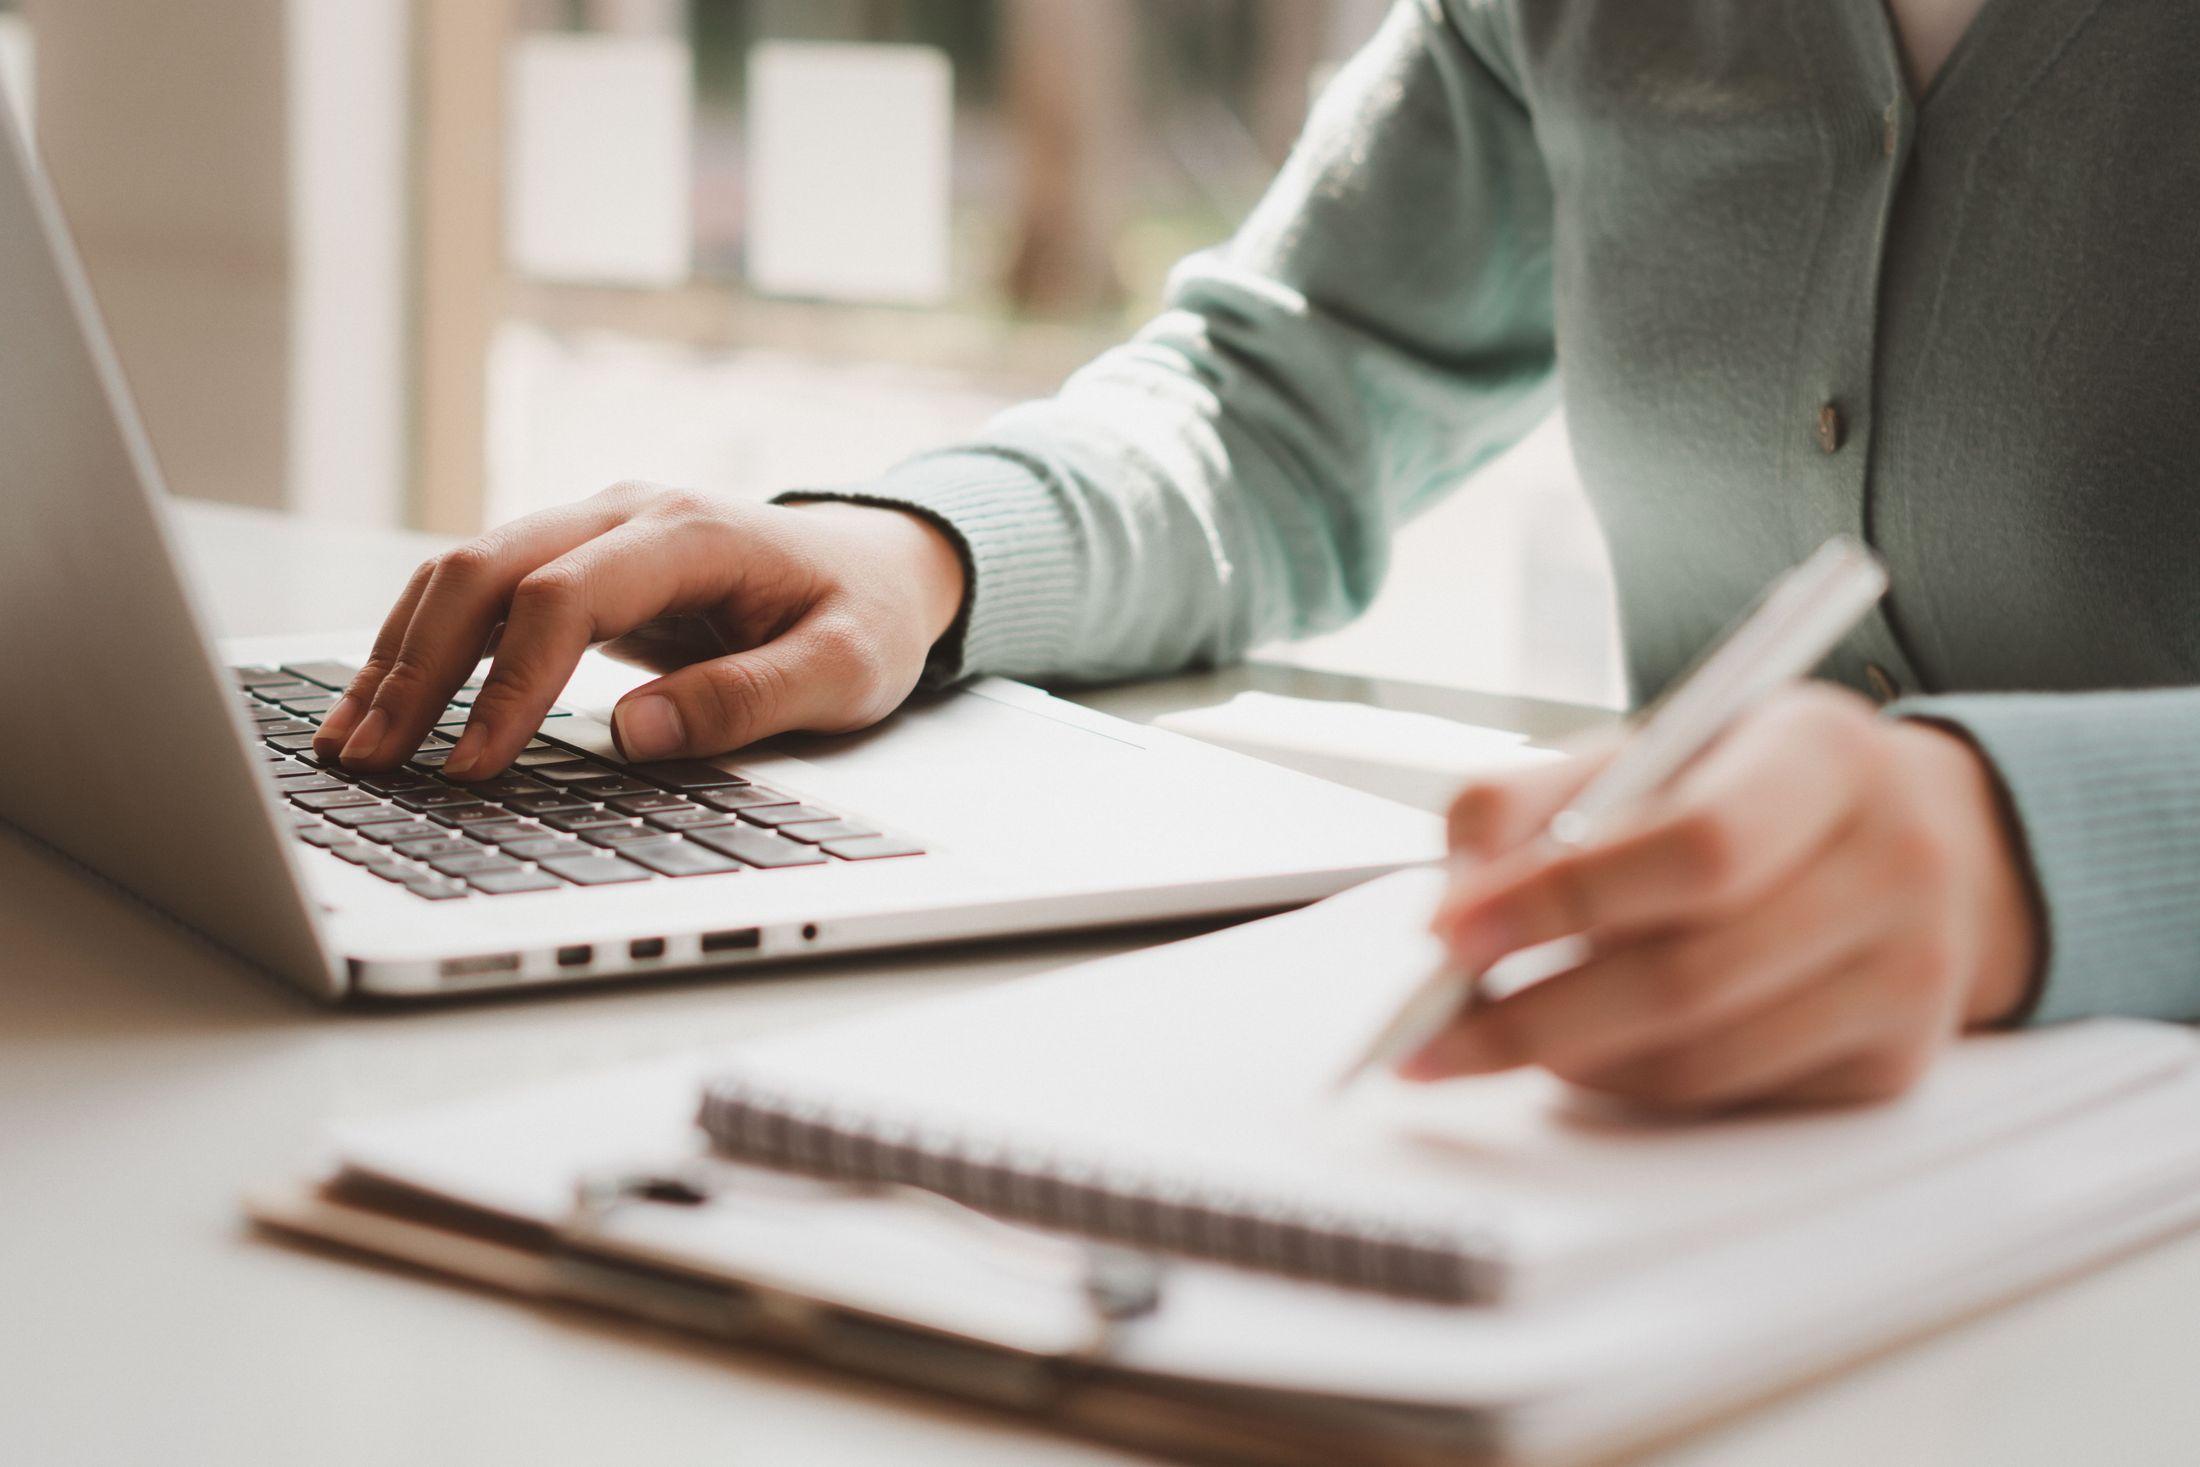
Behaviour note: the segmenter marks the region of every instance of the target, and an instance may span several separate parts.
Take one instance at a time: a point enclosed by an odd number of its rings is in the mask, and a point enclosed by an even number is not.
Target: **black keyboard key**
[[[291,801],[302,808],[317,811],[326,811],[349,808],[379,807],[384,804],[380,797],[368,792],[347,787],[324,791],[303,791],[289,794]]]
[[[288,720],[292,716],[285,710],[279,706],[255,704],[247,708],[247,716],[256,724],[256,731],[263,734],[274,731],[267,726]]]
[[[725,855],[705,849],[686,840],[659,838],[655,840],[625,845],[619,849],[620,856],[669,877],[681,877],[722,874],[743,869],[739,862]]]
[[[293,717],[287,717],[279,720],[256,723],[254,731],[266,740],[279,736],[305,734],[310,735],[318,730],[319,724],[317,720],[310,721]]]
[[[351,843],[354,838],[351,833],[317,822],[311,825],[299,826],[294,833],[298,839],[310,845],[331,848]]]
[[[607,777],[581,781],[569,786],[577,793],[585,794],[592,799],[608,799],[614,797],[644,795],[652,792],[652,786],[641,781],[622,775],[612,775]]]
[[[780,834],[787,838],[813,845],[822,844],[830,841],[858,839],[877,836],[879,832],[847,820],[794,823],[780,828]]]
[[[519,863],[498,853],[477,850],[471,853],[461,855],[431,858],[428,863],[431,868],[446,876],[465,876],[475,872],[512,871],[523,869]]]
[[[880,835],[856,839],[828,841],[823,846],[824,850],[841,859],[855,861],[920,855],[924,853],[924,847],[897,837]]]
[[[540,782],[518,775],[508,773],[490,779],[467,782],[462,786],[482,798],[501,801],[508,799],[547,793],[549,788]]]
[[[289,754],[284,751],[264,748],[255,751],[263,761],[280,769],[284,766],[295,765]]]
[[[591,886],[629,882],[648,879],[650,871],[610,854],[545,858],[539,863],[542,868],[567,881],[578,885]]]
[[[529,821],[503,820],[472,823],[461,828],[461,833],[472,841],[500,846],[512,841],[523,840],[543,834],[542,828]]]
[[[396,801],[410,809],[425,812],[472,806],[486,808],[484,803],[465,790],[445,785],[432,785],[425,789],[405,791],[393,797]]]
[[[735,823],[737,817],[731,813],[684,804],[682,808],[654,812],[646,816],[647,823],[663,829],[678,831],[723,826]]]
[[[768,806],[797,803],[793,797],[758,785],[751,785],[746,787],[718,790],[698,791],[694,797],[699,802],[724,811],[737,811]]]
[[[556,878],[539,871],[515,868],[508,870],[466,872],[465,879],[474,889],[491,895],[514,894],[561,889],[561,883]]]
[[[378,804],[353,808],[331,809],[324,816],[333,823],[349,828],[410,820],[410,816],[404,810],[391,806]]]
[[[276,781],[278,790],[287,796],[309,793],[338,791],[352,788],[347,781],[322,771],[302,771],[294,774],[278,775]]]
[[[590,850],[573,840],[552,835],[539,834],[500,843],[500,847],[506,854],[522,860],[535,861],[556,857],[593,854]]]
[[[397,845],[412,841],[448,839],[449,832],[442,827],[422,821],[405,821],[364,826],[357,833],[369,840],[385,845]]]
[[[546,814],[540,817],[544,825],[556,830],[574,833],[602,828],[633,824],[630,818],[594,807]]]
[[[580,831],[580,838],[591,845],[608,848],[622,847],[628,844],[666,839],[663,832],[646,826],[631,824],[621,824]]]
[[[312,660],[283,665],[282,671],[297,679],[309,681],[326,688],[341,691],[356,677],[358,669],[348,664],[333,660]]]
[[[453,751],[451,747],[444,745],[431,743],[416,752],[408,762],[416,769],[437,770],[445,763]]]
[[[232,676],[241,687],[250,688],[266,685],[273,685],[296,681],[294,677],[278,670],[262,666],[241,666],[231,668]]]
[[[444,835],[433,839],[401,843],[395,848],[399,854],[414,860],[425,860],[480,853],[480,848],[475,844],[457,836]]]
[[[567,748],[536,742],[522,749],[512,762],[514,768],[528,770],[539,767],[583,762],[578,754]]]
[[[689,840],[753,866],[771,868],[826,864],[826,858],[810,847],[782,839],[766,831],[736,825],[732,827],[694,831],[687,836]]]
[[[387,853],[376,847],[356,843],[327,847],[331,854],[355,865],[368,866],[388,861]]]
[[[290,677],[274,682],[254,685],[251,690],[254,696],[261,699],[280,702],[290,698],[315,696],[325,690],[317,685]]]
[[[628,766],[628,773],[669,789],[692,790],[739,787],[749,783],[745,779],[700,761],[671,761],[659,763],[636,764]]]
[[[614,772],[599,764],[575,760],[571,762],[525,766],[528,774],[532,777],[557,787],[569,787],[590,781],[605,780]],[[636,790],[647,789],[647,785],[638,785]]]
[[[423,877],[403,882],[407,890],[424,899],[437,901],[461,898],[469,895],[472,889],[464,883],[440,877]]]
[[[265,743],[274,748],[284,750],[301,757],[309,750],[314,739],[311,731],[291,731],[265,737]]]
[[[499,806],[478,803],[468,805],[437,808],[425,813],[438,822],[463,829],[474,824],[504,823],[510,820],[511,813]]]
[[[511,798],[503,801],[505,808],[517,814],[535,817],[547,817],[560,814],[568,814],[596,809],[580,799],[562,794],[547,793],[540,795]]]
[[[357,781],[360,786],[385,795],[397,795],[424,790],[442,788],[426,776],[406,770],[399,770],[388,773],[361,777]]]
[[[299,698],[288,698],[281,700],[280,707],[301,718],[318,720],[332,710],[337,700],[333,694],[321,693],[314,696]]]
[[[394,882],[403,882],[420,878],[428,873],[413,865],[386,858],[380,862],[367,864],[363,869],[383,879]]]
[[[776,805],[747,809],[740,812],[740,818],[745,822],[770,828],[805,822],[831,821],[839,818],[836,814],[816,806],[798,804],[794,805]]]
[[[629,815],[641,816],[657,813],[698,808],[681,796],[660,792],[653,792],[648,794],[633,795],[607,800],[610,808]]]

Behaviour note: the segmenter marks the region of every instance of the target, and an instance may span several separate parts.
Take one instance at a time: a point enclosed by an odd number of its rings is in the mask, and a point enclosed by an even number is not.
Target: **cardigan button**
[[[1883,706],[1892,702],[1901,696],[1902,691],[1900,685],[1882,665],[1874,662],[1866,665],[1865,676],[1873,697]]]
[[[1815,427],[1816,440],[1823,453],[1830,455],[1838,451],[1845,440],[1846,426],[1844,416],[1836,404],[1829,402],[1819,407]]]

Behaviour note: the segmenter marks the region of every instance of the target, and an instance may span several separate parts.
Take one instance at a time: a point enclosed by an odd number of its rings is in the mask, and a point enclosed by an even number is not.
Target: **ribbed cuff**
[[[1995,766],[2019,826],[2043,912],[2044,974],[2029,1020],[2038,1024],[2103,1013],[2179,1020],[2200,1017],[2200,696],[2188,690],[2066,695],[1986,694],[1909,699],[1893,705],[1891,713],[1949,725],[1970,739]]]
[[[985,673],[1040,675],[1065,665],[1075,634],[1081,594],[1082,535],[1066,503],[1036,468],[1005,454],[957,449],[910,460],[877,481],[844,489],[800,489],[775,496],[774,503],[837,501],[915,512],[947,533],[962,556],[967,584],[963,609],[931,654],[923,682],[933,688]]]

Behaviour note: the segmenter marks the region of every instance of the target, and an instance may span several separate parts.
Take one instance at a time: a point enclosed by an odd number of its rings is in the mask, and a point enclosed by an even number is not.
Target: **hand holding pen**
[[[1953,1034],[2016,1016],[2028,998],[2039,940],[2030,887],[1989,767],[1969,742],[1930,723],[1885,718],[1865,699],[1823,684],[1795,684],[1878,594],[1821,597],[1814,622],[1806,584],[1781,628],[1779,588],[1608,756],[1540,769],[1466,790],[1451,811],[1456,877],[1432,924],[1450,952],[1449,978],[1432,978],[1418,1024],[1402,1019],[1373,1046],[1407,1078],[1427,1081],[1538,1064],[1579,1085],[1664,1109],[1703,1110],[1767,1101],[1836,1102],[1883,1097],[1909,1087]],[[1467,982],[1510,955],[1567,937],[1585,941],[1585,961],[1514,993],[1466,1005]],[[1842,580],[1825,557],[1866,553],[1838,541],[1795,574]]]

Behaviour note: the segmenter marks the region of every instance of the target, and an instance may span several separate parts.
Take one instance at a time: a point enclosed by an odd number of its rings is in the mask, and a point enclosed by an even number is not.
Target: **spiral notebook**
[[[2190,1061],[2191,1037],[2153,1024],[2095,1023],[2050,1033],[1965,1040],[1915,1093],[1887,1106],[1687,1124],[1658,1122],[1588,1104],[1542,1073],[1522,1072],[1424,1088],[1382,1082],[1339,1100],[1331,1080],[1437,955],[1424,929],[1441,878],[1426,870],[1401,873],[1295,913],[965,996],[925,1002],[745,1047],[706,1085],[699,1119],[717,1151],[734,1159],[842,1179],[912,1185],[1002,1217],[1343,1286],[1444,1303],[1493,1300],[1580,1280],[1632,1260],[1713,1242],[1820,1201],[1879,1186],[2138,1086]]]

